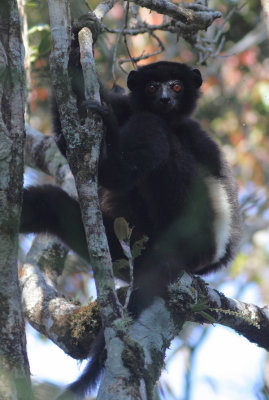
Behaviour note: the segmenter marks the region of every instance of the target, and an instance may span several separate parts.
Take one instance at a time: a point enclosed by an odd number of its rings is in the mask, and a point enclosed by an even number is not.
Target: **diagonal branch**
[[[105,16],[114,6],[117,1],[118,0],[102,0],[97,6],[94,11],[94,13],[98,19],[98,20],[102,21]]]
[[[167,15],[180,22],[186,27],[188,26],[193,27],[192,32],[200,30],[205,30],[212,24],[214,20],[221,17],[221,13],[217,11],[198,4],[191,4],[181,7],[167,0],[133,0],[137,5],[153,10],[161,14]]]
[[[250,341],[269,351],[269,311],[268,307],[261,308],[255,305],[242,302],[226,297],[225,295],[210,287],[200,278],[184,273],[182,277],[174,284],[170,285],[170,293],[169,302],[170,308],[173,312],[175,318],[179,317],[182,318],[182,314],[186,315],[187,320],[200,323],[206,323],[211,322],[230,327]]]
[[[25,159],[25,164],[55,178],[56,183],[63,187],[71,196],[77,197],[77,195],[73,177],[67,162],[65,158],[61,154],[57,146],[53,137],[45,135],[26,124],[25,126],[26,132]]]
[[[21,281],[25,312],[30,323],[40,332],[47,336],[71,356],[79,359],[86,358],[91,344],[101,328],[101,319],[100,310],[96,302],[83,307],[58,296],[52,279],[45,278],[43,273],[46,268],[47,260],[51,259],[47,252],[52,252],[56,256],[55,249],[50,248],[39,238],[36,249],[32,249],[22,270],[20,281]],[[173,335],[179,334],[184,322],[189,321],[200,323],[217,323],[221,325],[230,327],[250,341],[268,350],[269,346],[268,332],[269,328],[269,312],[268,307],[261,308],[252,304],[245,303],[228,297],[207,285],[207,283],[200,278],[185,273],[175,284],[170,286],[169,296],[166,306],[172,317],[171,323],[171,330],[169,340],[171,340]],[[141,330],[143,326],[150,331],[152,325],[145,322],[149,318],[154,318],[148,309],[130,330],[131,334],[137,329]],[[159,299],[152,308],[156,308],[156,304],[163,304],[163,300]],[[158,310],[154,312],[160,318],[162,312]],[[177,331],[173,326],[177,326]],[[156,335],[156,326],[154,330]],[[139,335],[143,335],[140,331]]]
[[[24,312],[27,319],[33,327],[50,339],[67,353],[74,358],[80,359],[87,358],[90,346],[95,337],[101,328],[101,319],[99,309],[96,302],[90,304],[83,307],[58,295],[56,284],[56,270],[60,271],[63,267],[63,263],[65,254],[59,244],[48,242],[45,236],[37,236],[28,254],[20,273],[20,282],[22,293]],[[51,265],[55,268],[53,272]]]

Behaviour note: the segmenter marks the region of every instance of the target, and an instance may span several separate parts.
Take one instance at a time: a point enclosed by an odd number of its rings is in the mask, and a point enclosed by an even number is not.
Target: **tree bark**
[[[33,399],[30,383],[30,376],[27,356],[24,323],[21,304],[21,295],[19,287],[17,266],[18,234],[23,176],[24,113],[25,101],[24,54],[21,36],[20,18],[16,0],[2,0],[0,7],[0,28],[1,32],[0,51],[0,102],[1,106],[0,113],[0,202],[1,206],[0,219],[0,306],[1,313],[0,336],[0,400],[16,399],[29,400]]]

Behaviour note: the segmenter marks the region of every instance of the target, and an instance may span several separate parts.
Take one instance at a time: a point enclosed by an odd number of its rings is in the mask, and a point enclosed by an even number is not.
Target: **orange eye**
[[[174,84],[172,88],[176,93],[179,93],[180,92],[182,88],[180,84]]]
[[[150,94],[154,94],[156,92],[157,88],[155,85],[151,84],[152,85],[147,86],[147,92]]]

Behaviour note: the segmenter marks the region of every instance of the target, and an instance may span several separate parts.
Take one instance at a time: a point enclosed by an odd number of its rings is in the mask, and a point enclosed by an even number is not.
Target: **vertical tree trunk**
[[[0,141],[0,251],[0,316],[1,320],[0,329],[0,400],[14,399],[29,400],[33,398],[30,385],[30,378],[28,362],[26,352],[24,322],[22,314],[21,298],[18,280],[17,261],[18,239],[18,227],[20,214],[21,192],[23,177],[24,112],[25,96],[24,67],[24,54],[21,37],[19,12],[16,0],[1,0],[0,9],[0,29],[1,33],[0,42]]]

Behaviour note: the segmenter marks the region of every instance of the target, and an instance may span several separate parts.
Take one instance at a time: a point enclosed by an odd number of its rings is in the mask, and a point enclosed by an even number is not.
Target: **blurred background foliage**
[[[269,153],[269,49],[265,23],[263,21],[261,4],[259,0],[239,1],[225,1],[211,0],[209,6],[222,12],[223,18],[216,20],[208,30],[207,37],[213,39],[221,26],[220,38],[224,38],[223,45],[219,54],[209,58],[200,65],[197,52],[180,37],[168,32],[158,31],[158,36],[165,46],[165,50],[161,53],[141,61],[139,65],[166,59],[190,64],[201,69],[204,79],[199,108],[196,113],[196,117],[207,131],[220,143],[234,169],[240,188],[240,199],[245,222],[244,236],[241,251],[229,271],[225,270],[209,278],[211,284],[221,288],[223,283],[234,284],[234,297],[240,298],[250,285],[256,284],[260,304],[269,304],[269,218],[268,203],[269,171],[268,167]],[[29,98],[30,106],[30,125],[46,134],[51,134],[50,103],[51,88],[49,74],[50,31],[47,4],[45,0],[30,0],[25,3],[28,23],[31,67],[31,77]],[[100,78],[110,88],[113,84],[113,74],[118,84],[125,87],[126,75],[113,60],[117,35],[107,32],[100,35],[95,46],[95,59]],[[207,334],[208,328],[187,325],[177,345],[169,359],[175,357],[181,349],[188,353],[188,364],[184,372],[185,387],[184,400],[195,399],[191,395],[191,371],[194,353],[200,346]],[[90,276],[76,272],[76,274],[66,274],[62,287],[71,296],[80,296],[80,300],[86,301],[90,295],[88,289]],[[147,33],[127,37],[128,49],[133,57],[156,52],[159,44],[153,37]],[[110,28],[121,28],[124,15],[124,3],[119,1],[107,15],[104,22]],[[152,25],[162,24],[163,16],[140,7],[137,11],[138,17]],[[160,398],[177,398],[170,385],[168,377],[160,382]],[[269,377],[264,374],[257,396],[252,398],[269,399]],[[25,181],[38,182],[52,179],[28,169],[28,177]],[[122,37],[117,50],[117,61],[128,57],[125,43]],[[130,62],[121,65],[127,72],[134,67]],[[94,0],[89,5],[93,8],[99,3]],[[265,356],[263,361],[267,366],[268,360]]]

